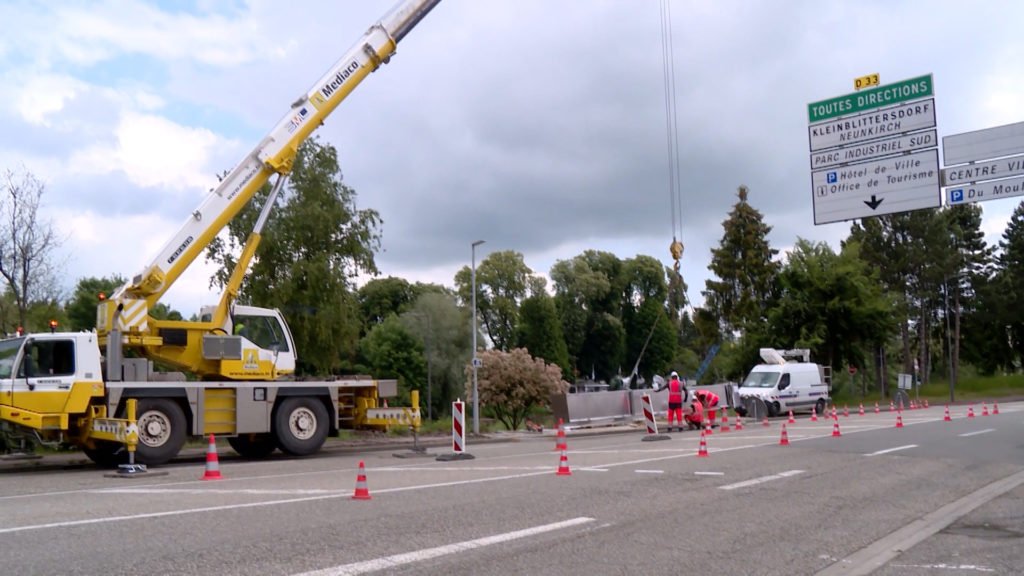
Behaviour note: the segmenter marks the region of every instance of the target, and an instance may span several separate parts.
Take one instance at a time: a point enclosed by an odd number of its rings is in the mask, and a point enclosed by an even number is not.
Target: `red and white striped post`
[[[465,451],[466,444],[465,431],[465,403],[459,399],[452,403],[452,446],[453,450],[451,454],[442,454],[437,456],[436,460],[441,461],[446,461],[468,459],[472,459],[475,457]]]
[[[464,411],[465,403],[458,398],[452,405],[452,427],[453,453],[460,454],[465,452],[465,440]]]
[[[646,434],[641,441],[646,441],[663,440],[671,438],[667,435],[663,434],[659,434],[652,403],[651,398],[649,394],[642,394],[642,407],[647,430]]]

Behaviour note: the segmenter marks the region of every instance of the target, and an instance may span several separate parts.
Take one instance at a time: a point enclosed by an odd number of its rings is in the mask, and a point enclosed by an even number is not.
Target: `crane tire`
[[[180,406],[172,400],[160,398],[140,398],[137,407],[137,420],[139,431],[139,442],[137,448],[136,461],[150,465],[158,465],[166,463],[179,453],[185,442],[187,435],[185,415]]]
[[[329,428],[327,408],[317,398],[307,397],[286,397],[278,406],[274,414],[274,434],[279,448],[287,454],[304,456],[317,452],[326,440]]]

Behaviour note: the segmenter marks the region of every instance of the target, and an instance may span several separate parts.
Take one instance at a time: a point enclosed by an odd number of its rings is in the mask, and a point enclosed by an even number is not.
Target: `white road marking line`
[[[865,456],[873,456],[885,454],[902,450],[904,450],[919,447],[915,444],[908,445],[902,446],[881,450],[871,453],[866,454]]]
[[[906,568],[941,569],[963,571],[971,570],[981,572],[996,572],[996,570],[988,567],[973,565],[965,565],[961,564],[957,565],[941,563],[940,564],[922,565],[894,564],[889,565],[893,567]]]
[[[978,431],[961,434],[958,436],[964,437],[968,437],[987,433],[992,432],[995,430],[993,429],[983,429],[985,430],[980,430]]]
[[[223,489],[155,488],[140,488],[130,487],[128,488],[115,488],[94,490],[93,493],[108,494],[199,494],[235,494],[258,495],[319,495],[323,494],[336,495],[343,494],[337,490],[313,489],[281,489],[277,490],[271,489]],[[346,490],[345,494],[350,494]]]
[[[912,522],[824,569],[818,572],[816,576],[866,576],[881,568],[911,548],[942,530],[979,507],[1024,484],[1024,470],[992,483],[958,500],[948,504]]]
[[[724,476],[725,472],[709,471],[695,471],[694,473],[695,475],[718,476]]]
[[[359,562],[293,575],[294,576],[339,576],[354,575],[391,569],[444,556],[511,541],[593,522],[593,518],[579,517],[569,520],[462,542]]]
[[[804,472],[803,470],[791,470],[776,474],[762,477],[727,485],[721,486],[718,488],[725,490],[732,490],[751,486],[788,477],[800,474]]]
[[[641,469],[637,469],[633,472],[640,474],[662,474],[665,472],[662,470],[653,470]]]

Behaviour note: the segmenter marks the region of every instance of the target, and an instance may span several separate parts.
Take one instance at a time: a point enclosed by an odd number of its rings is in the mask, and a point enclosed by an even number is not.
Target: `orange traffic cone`
[[[212,433],[209,437],[209,442],[206,457],[206,462],[205,471],[202,480],[218,480],[222,478],[219,468],[219,463],[214,435]]]
[[[912,410],[916,409],[915,401],[913,400],[910,401],[910,407],[909,405],[910,410]]]
[[[889,412],[893,412],[895,407],[893,401],[890,401]]]
[[[566,437],[565,435],[564,426],[562,418],[559,418],[556,437],[556,445],[554,449],[555,451],[567,449]]]
[[[703,433],[707,435],[712,435],[713,432],[709,418],[705,417],[704,420],[704,424]]]
[[[858,415],[860,416],[864,416],[865,414],[864,408],[862,402],[859,406]]]
[[[818,420],[816,411],[816,407],[812,407],[812,414],[810,420],[810,421],[815,422],[819,421]]]
[[[833,419],[834,423],[832,434],[833,437],[840,437],[841,435],[838,419],[836,418],[837,419]]]
[[[788,446],[789,444],[788,436],[785,423],[783,423],[779,445],[782,446]]]
[[[945,411],[943,420],[949,422],[947,421],[951,421],[951,418],[948,403],[945,408]]]
[[[352,499],[359,500],[369,500],[372,498],[369,492],[366,478],[364,462],[360,460],[358,471],[356,486]]]
[[[967,417],[972,419],[976,417],[975,416],[973,409],[973,405],[970,405],[968,410]]]
[[[794,424],[795,422],[794,416],[792,410],[790,410],[789,413],[789,415],[787,423]]]
[[[844,409],[843,414],[844,417],[849,417],[849,412],[848,405],[844,405]]]
[[[566,452],[564,449],[561,452],[559,466],[557,470],[556,475],[561,476],[568,476],[572,475],[571,471],[568,464]]]
[[[982,416],[989,416],[989,412],[987,407],[987,403],[988,402],[984,403],[983,404]]]
[[[736,421],[735,430],[739,431],[744,429],[743,425],[742,418],[742,417],[738,415],[737,414]]]
[[[770,427],[770,423],[768,418],[766,415],[762,422],[763,427]]]
[[[383,397],[382,402],[382,408],[389,408],[387,399]]]
[[[874,408],[874,412],[875,414],[879,414],[880,412],[880,410],[878,402],[875,402]]]
[[[895,428],[902,428],[904,427],[902,419],[901,414],[900,412],[897,412],[897,416]]]
[[[723,411],[720,429],[721,432],[729,432],[730,428],[728,416],[727,411]]]
[[[697,457],[708,457],[709,455],[707,448],[706,439],[703,430],[701,433],[698,452]]]
[[[923,402],[923,407],[925,408],[929,408],[929,404],[927,399],[926,398]]]
[[[997,415],[999,414],[998,403],[994,401],[994,405],[992,413],[993,415]]]
[[[837,419],[837,411],[835,406],[832,407],[832,412],[831,416],[834,420]]]

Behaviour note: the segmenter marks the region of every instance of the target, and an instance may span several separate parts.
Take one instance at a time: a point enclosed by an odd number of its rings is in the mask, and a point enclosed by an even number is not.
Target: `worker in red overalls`
[[[697,390],[694,395],[699,400],[707,414],[707,416],[710,426],[714,427],[717,413],[717,409],[720,399],[718,395],[713,392],[706,390]]]
[[[683,404],[686,393],[685,386],[678,376],[677,372],[673,371],[670,376],[668,387],[669,394],[668,399],[668,411],[667,415],[668,425],[668,432],[672,431],[673,420],[678,421],[678,426],[680,433],[683,429],[684,424],[683,417]]]

